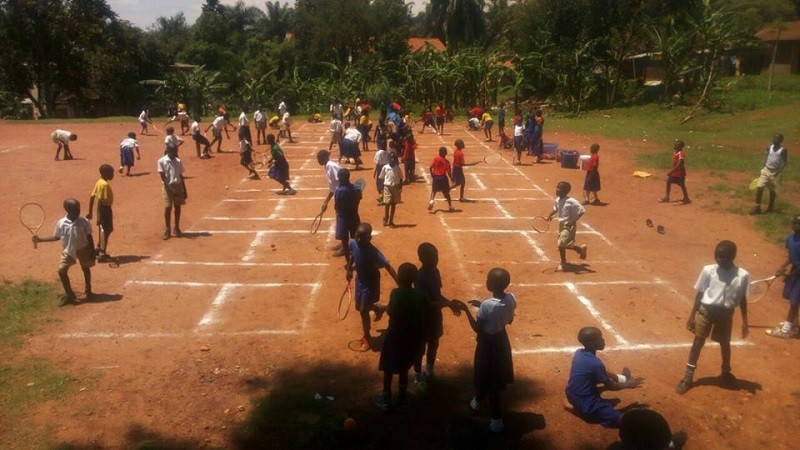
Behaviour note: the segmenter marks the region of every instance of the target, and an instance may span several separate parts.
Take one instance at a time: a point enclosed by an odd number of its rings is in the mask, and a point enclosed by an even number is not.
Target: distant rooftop
[[[442,52],[446,51],[446,46],[441,40],[437,38],[432,38],[412,37],[407,40],[409,48],[412,53],[422,50],[425,50],[429,44],[435,51]]]
[[[778,37],[778,27],[774,24],[766,27],[756,33],[756,37],[766,42],[775,42],[776,40],[785,41],[791,41],[800,40],[800,21],[793,21],[791,22],[785,22],[780,25],[780,34]]]

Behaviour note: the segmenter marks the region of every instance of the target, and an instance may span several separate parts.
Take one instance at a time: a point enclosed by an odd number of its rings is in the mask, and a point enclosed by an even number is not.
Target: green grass
[[[30,333],[41,318],[42,314],[55,310],[57,303],[57,291],[55,285],[28,279],[17,283],[5,281],[0,284],[0,345],[19,346],[24,335]]]

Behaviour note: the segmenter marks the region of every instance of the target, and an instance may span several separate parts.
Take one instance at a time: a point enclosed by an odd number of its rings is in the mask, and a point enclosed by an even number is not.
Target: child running
[[[385,310],[383,306],[378,304],[380,297],[380,269],[384,268],[397,283],[398,281],[397,274],[386,258],[371,242],[372,226],[367,223],[360,223],[357,228],[355,238],[349,242],[351,256],[347,268],[346,275],[348,280],[353,279],[353,272],[356,272],[355,292],[356,308],[360,314],[363,335],[359,343],[361,351],[368,351],[370,347],[370,324],[369,311],[373,311],[375,321],[379,321]]]
[[[599,144],[595,143],[591,145],[590,150],[591,155],[587,163],[584,185],[584,205],[590,204],[590,201],[591,194],[594,194],[594,199],[591,204],[596,205],[600,205],[602,204],[597,194],[601,188],[599,169],[599,152],[600,148]]]
[[[65,130],[57,129],[51,134],[51,138],[54,143],[57,144],[57,148],[54,159],[58,162],[60,153],[62,148],[64,149],[64,160],[72,160],[73,156],[70,150],[69,143],[71,141],[76,141],[78,137],[76,134]]]
[[[250,134],[242,130],[248,130],[248,127],[240,127],[239,129],[240,163],[244,168],[248,170],[249,175],[247,176],[251,179],[256,180],[260,179],[259,175],[253,167],[253,160],[252,156],[253,150],[247,135]]]
[[[478,163],[466,163],[464,153],[463,151],[465,147],[464,141],[461,139],[457,139],[454,143],[455,148],[453,158],[452,178],[453,184],[450,188],[451,190],[459,186],[459,194],[458,202],[474,202],[468,199],[464,196],[465,186],[465,179],[463,167],[468,166],[472,166]]]
[[[783,298],[789,301],[789,309],[785,321],[775,328],[766,330],[767,334],[774,337],[789,339],[798,336],[798,310],[800,310],[800,214],[793,216],[791,224],[793,233],[787,237],[785,247],[788,253],[787,259],[779,268],[776,272],[776,275],[784,274],[787,267],[791,266],[790,270],[784,281]]]
[[[391,292],[389,302],[386,311],[389,317],[389,324],[386,331],[385,338],[379,361],[379,368],[383,373],[383,391],[375,400],[376,406],[385,411],[389,410],[392,405],[391,387],[394,374],[398,374],[398,409],[404,409],[409,405],[409,399],[407,394],[408,380],[408,372],[418,355],[423,333],[423,328],[425,321],[425,300],[422,294],[412,288],[412,284],[418,276],[417,268],[413,264],[406,262],[399,266],[397,275],[398,287]]]
[[[282,195],[295,195],[296,191],[289,185],[289,164],[280,145],[276,141],[276,136],[271,133],[266,136],[267,143],[270,147],[270,152],[271,156],[268,162],[269,169],[268,173],[270,178],[272,178],[282,185],[282,190],[277,194]]]
[[[88,211],[86,215],[86,220],[91,221],[95,202],[97,202],[97,221],[99,232],[99,237],[96,250],[95,249],[96,257],[99,262],[107,262],[111,261],[111,257],[107,253],[108,242],[110,235],[113,231],[113,215],[112,206],[114,198],[112,189],[109,183],[114,177],[114,172],[113,167],[107,164],[104,164],[99,167],[100,179],[97,180],[90,195]]]
[[[609,373],[602,361],[596,356],[596,352],[605,348],[605,342],[601,330],[595,327],[583,327],[578,334],[578,341],[585,347],[576,351],[573,357],[570,370],[570,376],[565,390],[567,399],[573,407],[576,414],[588,423],[598,423],[607,428],[619,428],[622,415],[616,410],[611,402],[601,398],[598,385],[603,384],[608,390],[617,390],[637,388],[641,386],[644,381],[643,377],[632,377],[629,369],[624,368],[620,374]]]
[[[382,167],[378,177],[383,180],[383,199],[384,211],[383,226],[396,227],[394,221],[396,206],[401,200],[403,182],[403,178],[396,153],[392,152],[388,154],[388,163]]]
[[[383,149],[379,146],[374,156],[375,169],[374,170],[374,177],[376,181],[376,187],[378,195],[377,200],[378,206],[383,205],[384,179],[380,176],[382,168],[389,163],[389,155],[384,145]]]
[[[466,313],[471,327],[477,335],[477,342],[474,357],[474,384],[475,394],[469,402],[468,406],[471,413],[475,414],[479,412],[482,401],[488,397],[491,408],[491,420],[489,426],[490,431],[497,433],[502,432],[504,428],[501,394],[514,379],[513,363],[510,343],[505,326],[512,324],[517,303],[514,294],[504,292],[510,283],[510,273],[503,268],[492,268],[487,275],[486,287],[492,293],[491,297],[481,302],[475,301],[470,302],[478,305],[477,315],[473,316],[468,306],[462,302],[458,302],[459,307]]]
[[[448,204],[448,211],[454,211],[449,191],[450,189],[448,179],[452,179],[451,167],[449,162],[446,158],[447,152],[447,147],[439,147],[438,156],[434,157],[429,170],[432,178],[432,183],[429,203],[427,208],[430,212],[434,206],[434,200],[436,192],[441,192],[444,196]]]
[[[335,238],[341,242],[342,247],[346,261],[346,267],[349,267],[350,256],[349,245],[350,238],[355,238],[355,233],[360,222],[360,218],[358,210],[360,202],[362,198],[362,192],[355,187],[350,181],[350,171],[344,168],[340,168],[337,175],[338,185],[335,191],[334,198],[334,208],[336,212],[336,219]]]
[[[191,127],[191,135],[195,143],[197,157],[203,159],[211,158],[211,154],[210,150],[211,144],[208,140],[200,131],[200,126],[199,122],[202,119],[198,118],[192,122]],[[203,150],[201,152],[201,145],[203,146]]]
[[[660,199],[660,203],[668,203],[670,200],[670,193],[672,184],[675,184],[681,187],[683,195],[682,203],[687,204],[691,203],[685,183],[686,176],[685,163],[686,156],[684,151],[685,143],[681,140],[676,140],[673,151],[672,167],[668,173],[667,171],[666,191],[665,196]]]
[[[125,168],[125,175],[129,177],[131,168],[134,166],[134,152],[136,160],[140,160],[140,152],[139,145],[136,139],[136,134],[133,132],[129,132],[126,139],[123,140],[120,144],[120,162],[119,173],[122,174]]]
[[[581,259],[585,259],[587,252],[587,245],[577,245],[575,241],[577,230],[577,222],[584,215],[585,210],[581,204],[576,200],[568,195],[571,189],[571,185],[565,181],[557,183],[556,193],[556,197],[553,208],[547,219],[550,220],[557,216],[559,226],[558,235],[558,247],[560,259],[560,263],[556,269],[557,272],[566,271],[570,266],[566,259],[566,250],[569,249],[578,253]]]
[[[91,279],[91,267],[95,265],[94,243],[91,233],[91,223],[85,218],[80,216],[80,204],[75,198],[68,198],[63,201],[63,206],[66,212],[66,216],[58,221],[52,236],[44,237],[32,236],[33,243],[61,241],[62,247],[62,253],[58,271],[59,277],[65,292],[60,301],[60,306],[76,302],[76,296],[72,288],[68,274],[69,267],[78,262],[83,272],[85,284],[85,295],[87,300],[92,298]]]
[[[686,324],[687,328],[695,335],[686,366],[685,374],[676,387],[676,393],[684,394],[691,388],[699,357],[706,340],[710,335],[712,340],[719,343],[722,360],[720,380],[727,385],[733,385],[737,379],[731,372],[731,338],[734,312],[737,306],[742,310],[742,339],[746,338],[748,334],[747,296],[749,292],[749,273],[734,263],[737,251],[736,244],[728,240],[723,240],[717,244],[714,255],[717,264],[706,265],[702,270],[695,284],[696,293],[694,304]]]
[[[214,143],[218,144],[217,145],[216,153],[224,153],[221,149],[222,139],[222,133],[226,126],[226,121],[224,116],[221,112],[215,116],[215,117],[211,124],[208,126],[204,132],[204,134],[211,130],[213,138],[207,147],[213,147]]]

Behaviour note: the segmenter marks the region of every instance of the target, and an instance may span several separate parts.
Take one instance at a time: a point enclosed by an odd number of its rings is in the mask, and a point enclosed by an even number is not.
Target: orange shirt
[[[463,167],[465,164],[465,159],[464,154],[462,149],[458,148],[457,147],[454,151],[453,156],[453,167]]]

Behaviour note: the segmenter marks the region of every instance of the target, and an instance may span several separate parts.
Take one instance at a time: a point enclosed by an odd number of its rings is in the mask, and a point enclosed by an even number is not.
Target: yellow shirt
[[[369,125],[369,119],[367,115],[361,115],[359,119],[359,124],[363,126],[365,126]]]
[[[489,113],[483,113],[481,120],[483,122],[492,121],[492,118]]]
[[[91,196],[96,198],[99,205],[106,205],[111,206],[113,203],[113,192],[110,185],[106,179],[100,178],[96,183],[91,193]]]

